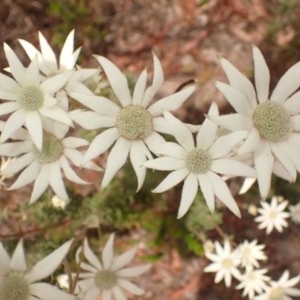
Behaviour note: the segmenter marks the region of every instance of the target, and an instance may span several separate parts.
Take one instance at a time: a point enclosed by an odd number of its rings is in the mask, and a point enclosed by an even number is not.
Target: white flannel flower
[[[73,71],[67,71],[59,74],[47,79],[43,80],[39,72],[38,60],[36,56],[26,70],[23,65],[11,48],[5,43],[4,48],[5,54],[10,66],[10,70],[14,79],[0,73],[0,98],[9,101],[0,105],[0,115],[12,113],[9,117],[2,132],[0,140],[3,144],[15,131],[24,125],[28,130],[36,147],[41,150],[43,138],[43,133],[42,118],[48,118],[68,126],[73,126],[72,121],[64,110],[58,105],[58,101],[53,95],[62,88],[73,74]]]
[[[138,184],[137,191],[142,187],[146,173],[146,168],[142,165],[148,159],[152,159],[151,151],[157,154],[158,146],[165,141],[161,135],[156,132],[167,133],[172,133],[164,118],[160,116],[163,110],[174,110],[180,107],[183,102],[194,92],[196,86],[192,86],[172,95],[162,99],[149,106],[149,104],[163,82],[163,73],[161,65],[157,57],[153,53],[154,65],[154,73],[153,84],[146,89],[147,75],[147,70],[143,71],[138,79],[132,97],[129,89],[127,79],[115,65],[104,57],[95,56],[101,65],[116,96],[121,103],[120,107],[108,99],[103,97],[76,92],[69,93],[69,95],[84,105],[95,111],[81,112],[77,114],[72,114],[72,120],[79,124],[86,129],[97,129],[107,127],[110,128],[101,133],[93,140],[82,161],[82,165],[104,152],[115,142],[116,142],[109,154],[106,169],[102,183],[101,188],[106,187],[120,168],[124,165],[129,155],[138,180]],[[197,128],[195,125],[191,130]]]
[[[292,221],[297,224],[300,224],[300,202],[293,206],[291,205],[290,204],[289,208]]]
[[[250,300],[254,299],[255,293],[260,294],[267,288],[266,282],[270,282],[270,277],[264,275],[269,270],[265,269],[253,269],[253,266],[249,265],[247,265],[246,269],[244,274],[241,275],[240,280],[239,278],[240,284],[235,288],[240,289],[244,288],[243,293],[243,297],[248,296]]]
[[[244,138],[246,133],[244,132],[233,133],[216,138],[218,126],[207,118],[203,123],[197,135],[197,146],[195,146],[192,133],[177,119],[168,112],[165,112],[164,115],[175,137],[179,144],[168,142],[161,145],[158,153],[165,156],[143,163],[148,168],[172,171],[152,192],[157,193],[163,192],[171,188],[183,180],[184,182],[178,216],[180,218],[185,215],[195,198],[199,185],[210,211],[213,212],[215,207],[215,197],[217,197],[235,214],[240,217],[240,211],[229,189],[224,181],[218,174],[240,176],[256,176],[254,169],[228,156],[233,146]],[[212,103],[209,113],[214,115],[218,115],[218,109],[215,103]]]
[[[8,255],[1,242],[0,243],[0,300],[32,300],[36,299],[45,300],[49,300],[51,294],[51,299],[68,300],[76,300],[77,298],[73,295],[68,294],[60,290],[56,287],[44,282],[37,282],[51,275],[61,263],[68,252],[73,240],[67,242],[37,263],[28,271],[23,246],[23,241],[21,238],[11,258]]]
[[[253,47],[255,90],[251,82],[242,74],[229,62],[222,58],[220,62],[228,78],[230,85],[219,82],[216,83],[217,88],[222,92],[237,113],[218,117],[210,117],[213,121],[231,131],[248,130],[249,134],[246,140],[236,153],[240,154],[253,152],[255,168],[257,172],[257,176],[260,193],[263,200],[267,198],[270,189],[271,177],[274,167],[275,158],[280,162],[284,173],[288,173],[292,181],[295,182],[297,174],[300,170],[300,158],[299,154],[300,144],[300,137],[299,133],[300,125],[300,91],[294,93],[300,85],[300,62],[291,67],[281,78],[270,97],[269,96],[269,87],[270,77],[269,70],[259,48]]]
[[[264,290],[266,292],[262,294],[255,297],[254,296],[254,300],[292,300],[293,298],[289,296],[293,296],[298,297],[300,296],[300,289],[299,289],[293,287],[300,281],[300,275],[297,276],[293,278],[289,279],[289,271],[286,270],[278,281],[272,281],[270,282],[270,286],[266,286]]]
[[[259,208],[258,211],[260,215],[254,219],[255,221],[260,223],[258,227],[259,228],[261,229],[266,228],[266,234],[270,234],[274,227],[280,232],[284,231],[283,230],[283,227],[288,227],[288,224],[285,219],[290,217],[290,213],[284,212],[284,211],[288,204],[288,201],[286,200],[279,204],[278,204],[276,195],[272,197],[271,204],[267,203],[268,202],[261,201],[262,208]]]
[[[227,287],[231,286],[232,276],[239,280],[241,275],[238,269],[239,264],[240,266],[240,261],[235,251],[231,251],[230,243],[226,240],[224,243],[224,249],[217,240],[215,243],[216,254],[207,252],[205,255],[210,261],[214,262],[204,268],[204,272],[216,272],[215,279],[215,283],[219,283],[224,277],[225,283]]]
[[[96,300],[98,296],[101,292],[102,300],[111,300],[113,295],[116,300],[125,300],[127,299],[123,291],[123,289],[135,295],[141,295],[145,292],[140,288],[128,280],[128,278],[136,277],[147,271],[151,266],[151,264],[128,268],[122,268],[126,265],[133,259],[137,250],[137,246],[119,256],[113,261],[114,252],[113,248],[114,234],[111,234],[102,252],[102,264],[88,246],[87,238],[84,241],[83,252],[85,257],[90,264],[82,262],[80,263],[80,267],[88,273],[80,273],[78,278],[85,278],[82,280],[78,281],[78,286],[84,294],[84,300]],[[76,254],[77,263],[79,263],[79,256],[82,249],[80,246]]]
[[[240,256],[241,261],[241,265],[242,267],[251,266],[258,268],[259,266],[258,260],[266,260],[267,258],[263,250],[265,247],[265,245],[257,245],[257,240],[253,240],[252,242],[245,241],[237,247],[237,252]]]
[[[21,127],[16,133],[14,137],[20,141],[15,142],[5,143],[0,145],[0,155],[9,156],[21,156],[9,164],[1,173],[3,175],[20,172],[20,170],[24,169],[13,184],[8,190],[16,189],[35,181],[30,199],[30,203],[35,202],[47,188],[50,185],[57,196],[64,200],[68,199],[61,171],[62,168],[67,179],[79,184],[88,184],[79,177],[70,166],[68,159],[76,166],[79,167],[83,154],[75,148],[88,145],[88,142],[84,139],[72,137],[65,137],[65,133],[60,127],[50,126],[46,122],[44,126],[46,130],[43,135],[43,146],[42,151],[38,150],[27,131]],[[92,162],[88,162],[84,167],[90,169],[100,171],[101,169]]]

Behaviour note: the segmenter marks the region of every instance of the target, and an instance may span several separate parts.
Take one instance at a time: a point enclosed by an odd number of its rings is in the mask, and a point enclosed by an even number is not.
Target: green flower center
[[[48,163],[52,163],[56,161],[60,158],[63,153],[64,149],[64,147],[59,139],[53,135],[49,133],[44,133],[43,138],[42,152],[38,150],[34,144],[33,149],[33,153],[37,161],[42,164]]]
[[[13,275],[4,278],[0,280],[0,300],[10,300],[14,299],[21,300],[27,300],[29,296],[29,285],[27,281],[22,277],[18,275]]]
[[[116,118],[116,127],[120,135],[125,139],[132,141],[141,140],[148,136],[152,131],[152,117],[148,110],[141,106],[135,105],[130,104],[120,110]]]
[[[109,270],[102,270],[98,272],[95,277],[95,283],[98,288],[102,290],[110,289],[116,285],[118,277],[117,276],[113,271]]]
[[[20,94],[19,93],[17,102],[20,104],[21,108],[27,111],[33,111],[38,109],[43,106],[44,101],[44,97],[42,92],[38,87],[34,86],[25,86],[27,87],[22,87]]]
[[[271,291],[270,295],[270,299],[275,300],[280,300],[282,299],[284,295],[284,290],[280,287],[279,287],[275,288],[275,289]]]
[[[186,166],[189,171],[196,174],[206,173],[210,168],[211,164],[211,157],[209,153],[205,150],[196,148],[188,152],[185,160],[186,162]]]
[[[253,115],[253,119],[254,125],[257,129],[263,138],[270,142],[279,142],[285,140],[288,136],[291,131],[291,123],[290,116],[287,110],[280,104],[274,101],[267,101],[258,105]]]

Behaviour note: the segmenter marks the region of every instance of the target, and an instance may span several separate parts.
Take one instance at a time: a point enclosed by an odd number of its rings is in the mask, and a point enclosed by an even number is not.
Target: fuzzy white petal
[[[256,173],[254,169],[246,165],[241,162],[231,159],[229,159],[223,158],[225,159],[221,159],[213,160],[210,169],[215,172],[224,175],[242,176],[249,177],[256,177]]]
[[[0,144],[0,155],[8,156],[10,157],[14,157],[19,155],[23,153],[29,152],[32,148],[33,144],[32,141],[25,141],[23,142],[15,142]],[[14,162],[10,163],[13,164]]]
[[[75,64],[76,61],[73,61],[72,57],[74,49],[74,35],[75,31],[73,29],[69,34],[64,44],[60,54],[59,61],[59,68],[65,70],[69,70],[73,68]]]
[[[60,165],[58,161],[55,162],[51,164],[51,165],[49,177],[49,183],[53,190],[61,199],[66,200],[68,199],[68,196],[65,189],[64,183],[62,179],[62,173],[61,175]]]
[[[144,290],[140,288],[136,285],[125,279],[118,279],[117,284],[123,288],[124,289],[132,294],[136,295],[140,295],[144,294]]]
[[[103,269],[102,265],[95,254],[93,252],[90,248],[88,242],[87,238],[85,238],[84,241],[84,254],[89,263],[93,266],[99,271]]]
[[[206,115],[207,118],[213,122],[231,131],[248,130],[249,130],[253,127],[251,118],[249,118],[244,115],[236,113],[232,114],[219,116],[214,116]]]
[[[145,68],[142,73],[140,75],[136,83],[133,94],[132,100],[132,104],[139,105],[141,105],[141,102],[143,98],[145,91],[147,80],[147,71]]]
[[[137,246],[117,257],[115,261],[112,264],[110,268],[111,271],[116,271],[122,268],[130,262],[131,262],[135,255],[137,250]]]
[[[41,118],[38,112],[36,111],[29,111],[31,112],[27,112],[25,120],[25,125],[29,132],[35,145],[40,152],[42,150],[43,138],[43,131]]]
[[[176,158],[178,158],[184,160],[186,156],[187,152],[178,144],[173,142],[165,142],[159,147],[158,154],[161,155],[170,156]]]
[[[14,94],[20,90],[20,85],[13,79],[12,78],[5,75],[1,73],[0,74],[0,87],[1,87],[5,90],[11,93],[15,93]]]
[[[260,139],[260,135],[258,131],[255,127],[253,127],[250,132],[244,143],[241,145],[237,151],[237,154],[240,155],[252,152],[256,150],[259,146],[261,138]]]
[[[150,151],[157,155],[161,145],[165,142],[165,140],[161,135],[154,131],[144,139],[145,144],[146,144]]]
[[[27,267],[24,250],[23,245],[23,239],[20,239],[13,254],[11,259],[10,266],[11,270],[18,272],[24,273],[27,269]]]
[[[5,89],[0,87],[0,98],[4,100],[15,101],[19,100],[18,99],[18,94],[13,92],[10,92],[6,90]],[[16,109],[20,107],[21,106],[17,103],[15,102],[11,102],[17,107]],[[1,110],[0,114],[3,115],[8,113],[11,111],[6,112]],[[4,107],[2,103],[1,107]]]
[[[47,65],[51,70],[54,74],[57,70],[58,72],[58,68],[55,54],[47,41],[41,32],[39,32],[39,41],[41,49],[42,54],[44,59],[45,59],[45,62]]]
[[[65,156],[61,156],[59,160],[61,167],[62,168],[67,179],[74,182],[78,184],[89,184],[89,182],[87,182],[81,179],[74,171],[70,166]]]
[[[151,264],[148,264],[144,265],[135,267],[127,268],[126,268],[116,271],[116,275],[119,277],[136,277],[144,273],[150,269],[152,265]]]
[[[110,116],[100,115],[94,112],[90,111],[84,111],[86,112],[74,113],[70,113],[70,117],[71,119],[82,127],[86,129],[91,130],[107,127],[114,127],[116,122],[115,118]]]
[[[200,174],[198,175],[198,179],[200,186],[200,188],[202,192],[207,205],[211,213],[213,213],[215,208],[215,196],[213,186],[209,178],[204,174]]]
[[[171,171],[180,169],[185,168],[186,165],[185,160],[176,158],[174,157],[161,157],[153,160],[149,160],[143,164],[146,167],[152,169],[160,170],[165,171]]]
[[[108,269],[111,267],[113,259],[114,251],[113,247],[114,239],[114,233],[112,233],[109,238],[104,247],[102,251],[102,261],[104,269]]]
[[[67,294],[67,293],[60,290],[58,288],[47,283],[39,282],[40,283],[36,283],[30,284],[29,289],[29,293],[32,295],[36,296],[40,299],[45,300],[61,299],[66,300],[74,300],[78,299],[75,295]]]
[[[35,181],[33,189],[30,200],[30,204],[34,203],[42,194],[45,191],[49,184],[49,174],[50,168],[49,164],[43,164],[39,173]]]
[[[39,73],[38,59],[36,55],[35,57],[31,62],[27,69],[25,74],[27,82],[31,82],[35,84],[35,85],[39,85],[41,80],[40,71]]]

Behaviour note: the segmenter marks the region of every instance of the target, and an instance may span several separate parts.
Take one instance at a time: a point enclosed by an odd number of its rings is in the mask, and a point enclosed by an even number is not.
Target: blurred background
[[[172,94],[180,84],[195,77],[200,84],[196,92],[175,114],[183,121],[194,124],[201,124],[211,102],[216,101],[223,112],[230,112],[227,102],[214,86],[216,80],[227,82],[218,60],[219,56],[226,58],[248,77],[253,80],[252,44],[259,46],[271,71],[271,91],[286,70],[300,60],[300,0],[40,0],[0,0],[0,42],[6,42],[12,47],[24,64],[28,66],[29,60],[18,42],[19,38],[27,40],[39,49],[38,31],[42,32],[54,50],[58,54],[69,32],[75,28],[75,48],[82,47],[78,63],[82,67],[99,67],[92,54],[102,55],[113,61],[128,77],[133,83],[146,66],[149,71],[149,83],[152,77],[152,50],[160,58],[165,74],[165,80],[156,99]],[[141,299],[164,300],[210,300],[243,299],[239,290],[225,288],[223,283],[213,284],[214,274],[203,274],[202,268],[208,264],[203,255],[203,242],[208,239],[222,239],[222,232],[233,236],[236,242],[258,238],[261,243],[268,243],[269,267],[276,276],[288,267],[294,275],[299,273],[299,229],[295,225],[287,234],[266,236],[263,231],[259,231],[247,209],[250,204],[258,205],[259,201],[256,187],[245,196],[236,196],[239,206],[246,208],[240,221],[227,210],[211,217],[202,205],[203,201],[200,195],[187,217],[179,221],[175,219],[180,197],[181,187],[159,196],[152,196],[148,193],[164,175],[148,175],[148,182],[139,194],[134,194],[136,181],[132,170],[129,164],[125,170],[134,180],[129,180],[121,176],[104,195],[98,196],[97,190],[100,180],[95,173],[81,174],[95,183],[92,188],[82,191],[74,184],[68,189],[72,196],[67,212],[49,205],[52,193],[46,193],[42,199],[28,209],[27,204],[30,187],[11,193],[0,189],[0,238],[8,243],[8,249],[13,249],[20,236],[26,236],[28,249],[43,249],[36,255],[43,257],[42,251],[48,252],[61,242],[63,233],[72,235],[86,218],[101,211],[102,216],[101,227],[104,232],[117,231],[121,237],[118,243],[120,247],[133,238],[137,240],[147,240],[139,249],[140,258],[156,263],[151,272],[138,283],[148,291]],[[291,187],[278,179],[274,184],[273,192],[285,192],[284,197],[295,203],[299,200],[299,187]],[[8,66],[1,46],[0,51],[0,70]],[[234,194],[238,191],[241,181],[230,182]],[[278,255],[282,249],[291,249],[290,255]],[[90,230],[89,236],[97,236],[97,231]]]

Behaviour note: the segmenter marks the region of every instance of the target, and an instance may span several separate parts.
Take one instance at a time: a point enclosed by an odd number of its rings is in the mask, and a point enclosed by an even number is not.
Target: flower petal
[[[97,297],[100,293],[100,291],[98,287],[95,287],[91,289],[85,294],[85,298],[83,299],[88,300],[93,300],[97,299]]]
[[[195,199],[198,189],[198,179],[196,174],[192,173],[190,173],[186,178],[183,186],[181,200],[179,209],[177,217],[178,219],[183,217],[186,213]]]
[[[187,152],[178,144],[173,142],[165,142],[159,147],[158,154],[161,155],[169,156],[183,160],[185,160]]]
[[[253,127],[251,118],[249,118],[241,114],[237,113],[233,114],[218,116],[205,115],[208,119],[217,124],[231,131],[247,130],[251,130],[252,126]]]
[[[237,155],[244,155],[242,154],[250,153],[254,151],[259,147],[261,139],[258,130],[254,127],[253,127],[248,135],[248,136],[244,142],[239,148],[237,151]]]
[[[8,156],[10,157],[14,157],[19,155],[23,153],[30,152],[32,149],[33,144],[32,141],[23,141],[21,142],[15,142],[0,144],[0,155]],[[15,164],[15,162],[10,163],[13,164]]]
[[[84,241],[84,254],[89,263],[93,266],[99,271],[103,269],[102,265],[95,254],[93,252],[90,248],[88,242],[87,238],[85,238]]]
[[[42,279],[49,276],[50,275],[55,271],[67,254],[73,241],[73,239],[72,239],[65,243],[57,249],[34,265],[25,275],[24,277],[28,280],[29,283],[32,283]]]
[[[133,94],[132,100],[132,104],[139,105],[141,105],[142,100],[144,95],[147,81],[147,69],[144,69],[142,73],[140,75],[136,83]]]
[[[113,245],[114,241],[114,233],[112,233],[109,238],[104,247],[102,251],[102,261],[104,269],[110,269],[110,268],[112,264],[114,253]]]
[[[38,58],[36,55],[35,57],[31,62],[27,69],[25,74],[27,82],[32,82],[36,85],[39,85],[41,80],[40,72],[39,71]]]
[[[232,159],[228,159],[224,158],[225,159],[221,159],[213,160],[210,169],[216,173],[218,173],[224,175],[242,176],[249,177],[256,177],[256,173],[254,169],[248,166],[241,162]]]
[[[33,142],[39,151],[42,151],[43,139],[43,134],[42,121],[40,116],[38,112],[36,111],[28,111],[26,114],[25,121],[25,125],[29,132]]]
[[[131,277],[136,277],[144,273],[150,269],[152,265],[150,264],[145,264],[147,265],[138,266],[136,267],[126,268],[116,271],[116,275],[119,277],[126,277],[124,278]]]
[[[157,170],[166,171],[171,171],[180,169],[185,168],[186,165],[185,160],[172,157],[162,157],[155,159],[146,161],[143,165],[148,168]]]
[[[152,120],[153,126],[153,130],[161,133],[168,134],[173,134],[172,130],[169,125],[167,121],[164,117],[154,117]]]
[[[158,151],[159,151],[160,147],[165,141],[165,140],[161,135],[154,131],[143,140],[151,152],[152,152],[157,155]]]
[[[140,288],[136,285],[129,281],[125,279],[118,279],[117,284],[127,291],[131,293],[132,294],[136,295],[140,295],[144,294],[145,291],[144,290]]]
[[[117,66],[110,61],[104,57],[96,55],[93,56],[98,60],[98,61],[102,67],[115,94],[118,99],[122,105],[124,107],[130,104],[131,102],[131,97],[127,79],[122,73]]]
[[[49,178],[49,183],[53,190],[61,199],[66,200],[69,198],[66,192],[63,180],[62,181],[62,176],[60,168],[60,165],[58,161],[51,163]]]
[[[85,139],[73,137],[71,136],[62,140],[62,143],[64,147],[69,148],[76,148],[84,146],[87,146],[89,143]]]
[[[286,100],[283,104],[283,105],[288,111],[290,115],[295,115],[300,113],[300,91],[298,91]]]
[[[112,264],[110,268],[111,271],[116,271],[122,268],[130,262],[131,262],[135,255],[137,250],[137,246],[117,257],[115,261]]]
[[[202,192],[207,205],[211,213],[213,213],[215,208],[215,196],[213,186],[209,178],[204,174],[198,174],[198,179],[200,186],[201,192]]]
[[[69,34],[64,44],[60,54],[59,61],[59,69],[62,70],[68,70],[72,69],[75,65],[76,61],[74,61],[72,55],[73,55],[74,47],[74,36],[75,30],[73,29]]]
[[[1,87],[5,90],[16,95],[16,94],[21,88],[19,84],[13,79],[1,73],[0,74],[0,87]],[[3,98],[1,94],[0,93],[1,98],[4,99],[6,98]]]
[[[35,202],[42,194],[45,191],[49,184],[49,176],[50,168],[49,164],[43,164],[39,173],[35,181],[29,204],[31,204]]]
[[[10,269],[14,271],[23,273],[27,270],[27,266],[25,256],[23,245],[23,239],[20,239],[12,256],[10,264]]]
[[[57,61],[56,58],[55,54],[47,41],[41,32],[39,32],[39,41],[41,49],[42,54],[46,64],[51,69],[52,73],[54,73],[58,71]]]
[[[69,126],[73,127],[73,125],[72,121],[69,116],[67,112],[64,111],[64,110],[57,106],[53,106],[49,108],[43,107],[40,108],[39,111],[42,115],[51,119],[62,123]]]
[[[14,102],[6,102],[8,103],[4,103],[0,104],[0,114],[3,115],[8,114],[17,110],[18,108],[19,110],[20,105],[18,103]],[[1,91],[0,92],[0,98],[5,99],[2,96]]]

